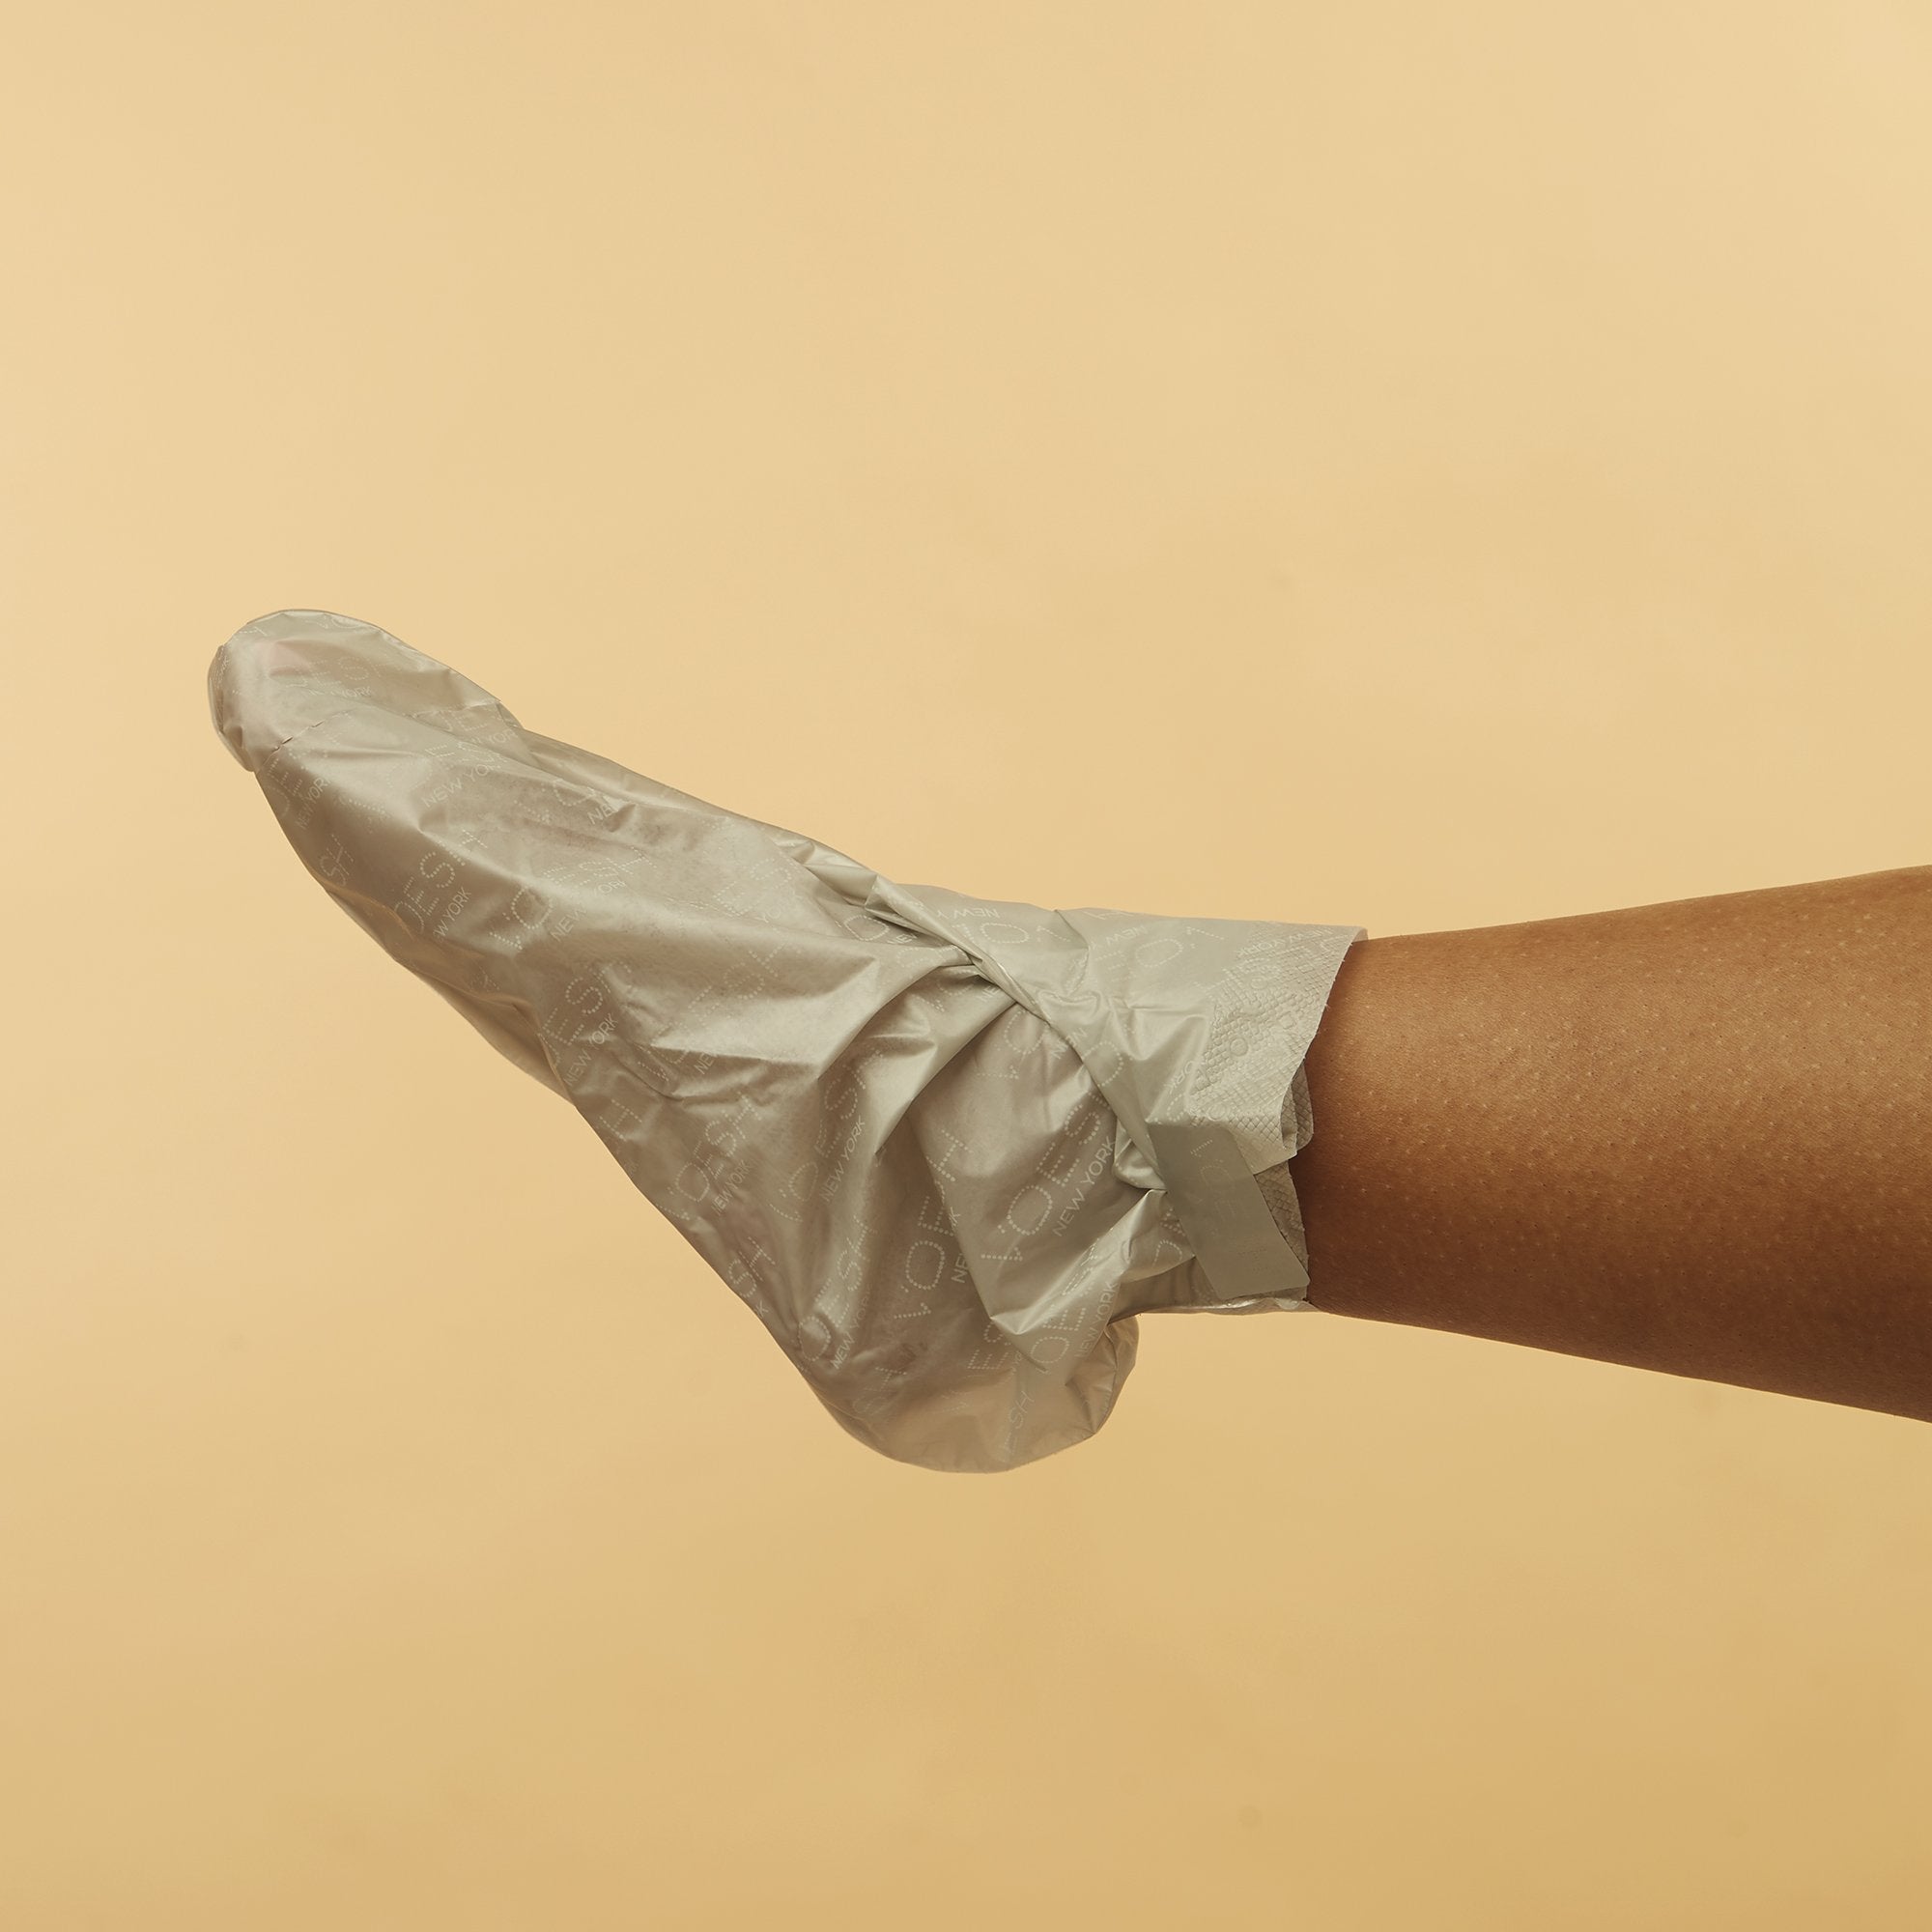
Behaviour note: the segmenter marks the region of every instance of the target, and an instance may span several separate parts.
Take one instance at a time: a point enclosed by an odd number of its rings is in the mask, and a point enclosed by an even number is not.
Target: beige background
[[[204,668],[235,627],[283,604],[366,616],[484,682],[531,726],[839,846],[893,876],[1055,904],[1362,923],[1374,934],[1514,921],[1927,863],[1932,26],[1913,4],[531,5],[185,3],[21,9],[0,74],[0,603],[8,663],[9,1279],[0,1303],[0,1919],[13,1932],[604,1932],[604,1928],[1918,1928],[1932,1874],[1932,1431],[1907,1421],[1335,1317],[1152,1320],[1118,1415],[1093,1443],[1005,1478],[935,1477],[858,1447],[565,1107],[498,1058],[325,900],[207,724]]]

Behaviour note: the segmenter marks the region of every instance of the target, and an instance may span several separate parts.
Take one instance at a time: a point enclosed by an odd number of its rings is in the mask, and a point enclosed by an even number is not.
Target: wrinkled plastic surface
[[[244,625],[216,654],[208,674],[212,718],[311,873],[343,910],[515,1063],[574,1104],[639,1187],[752,1309],[840,1425],[883,1454],[939,1470],[1005,1470],[1083,1440],[1103,1423],[1135,1358],[1138,1315],[1166,1308],[1245,1312],[1306,1307],[1307,1253],[1286,1162],[1313,1133],[1302,1062],[1347,949],[1365,929],[1045,908],[895,883],[802,835],[724,810],[525,727],[485,690],[373,625],[326,611],[282,611]]]

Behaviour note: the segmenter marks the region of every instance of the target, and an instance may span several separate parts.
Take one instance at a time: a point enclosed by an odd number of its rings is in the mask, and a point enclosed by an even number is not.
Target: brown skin
[[[1349,951],[1306,1063],[1316,1133],[1291,1169],[1307,1231],[1313,1305],[1337,1314],[1426,1326],[1932,1421],[1932,866],[1516,924],[1360,940]]]

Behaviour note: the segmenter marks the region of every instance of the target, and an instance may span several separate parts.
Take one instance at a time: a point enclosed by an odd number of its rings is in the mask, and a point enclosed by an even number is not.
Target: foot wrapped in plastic
[[[282,611],[250,622],[218,650],[208,673],[212,718],[310,872],[350,917],[516,1064],[573,1103],[643,1193],[749,1306],[843,1428],[885,1455],[940,1470],[1006,1470],[1085,1439],[1105,1421],[1136,1354],[1136,1315],[1166,1308],[1238,1312],[1307,1307],[1307,1251],[1286,1165],[1314,1130],[1302,1063],[1346,951],[1364,928],[1048,909],[893,882],[809,838],[725,810],[525,727],[483,689],[373,625],[326,611]]]

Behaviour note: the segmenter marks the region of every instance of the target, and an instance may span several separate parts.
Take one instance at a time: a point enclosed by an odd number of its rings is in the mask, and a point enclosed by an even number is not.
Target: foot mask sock
[[[1105,1421],[1135,1357],[1140,1313],[1307,1309],[1307,1247],[1286,1164],[1314,1132],[1303,1063],[1345,952],[1365,928],[1042,908],[893,882],[807,837],[725,810],[525,727],[483,689],[373,625],[329,612],[285,610],[244,626],[215,655],[208,676],[213,724],[261,789],[304,866],[344,911],[517,1065],[574,1104],[640,1190],[753,1312],[841,1427],[884,1455],[943,1471],[1006,1470],[1086,1439]]]

